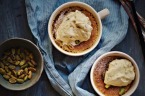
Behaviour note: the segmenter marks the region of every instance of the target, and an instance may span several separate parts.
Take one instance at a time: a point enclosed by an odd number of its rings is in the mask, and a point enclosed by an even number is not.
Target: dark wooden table
[[[19,37],[28,39],[32,41],[34,41],[28,25],[26,13],[25,4],[24,0],[0,0],[0,44],[5,40],[9,39],[7,38]],[[119,44],[112,49],[113,50],[121,51],[126,53],[133,57],[138,64],[140,71],[141,76],[139,85],[137,89],[132,96],[143,96],[145,93],[145,63],[139,42],[137,34],[133,29],[131,24],[129,24],[129,27],[128,32],[124,40]],[[0,96],[59,96],[59,94],[52,88],[50,83],[46,75],[44,71],[40,79],[35,85],[28,89],[21,91],[11,91],[6,89],[1,86],[0,87]],[[135,4],[138,12],[145,18],[145,0],[136,0],[136,2]]]

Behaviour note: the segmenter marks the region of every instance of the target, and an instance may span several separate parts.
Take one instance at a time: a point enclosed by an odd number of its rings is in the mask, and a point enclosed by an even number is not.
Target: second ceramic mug
[[[88,53],[94,49],[98,44],[101,38],[102,34],[102,24],[101,19],[105,18],[109,13],[109,10],[107,9],[103,9],[102,11],[98,12],[94,11],[96,10],[94,9],[89,5],[85,3],[76,1],[72,1],[74,2],[68,2],[63,4],[56,9],[52,14],[49,20],[48,27],[48,31],[49,37],[51,41],[55,48],[59,50],[61,52],[67,55],[72,56],[79,56],[84,55]],[[97,40],[95,42],[90,48],[82,52],[75,53],[69,52],[68,52],[64,50],[59,46],[57,45],[54,39],[52,30],[53,26],[53,24],[56,18],[60,12],[66,8],[70,7],[74,7],[76,6],[80,7],[86,10],[91,13],[97,22],[99,35],[98,36]]]

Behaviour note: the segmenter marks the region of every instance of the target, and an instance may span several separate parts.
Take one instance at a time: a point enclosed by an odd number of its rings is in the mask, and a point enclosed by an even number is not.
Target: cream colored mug
[[[101,38],[102,34],[102,24],[101,19],[105,18],[109,13],[109,10],[107,9],[106,8],[99,12],[96,12],[95,9],[94,9],[89,5],[85,3],[76,1],[72,1],[74,2],[68,2],[63,4],[56,9],[52,14],[49,20],[48,27],[48,31],[49,37],[51,41],[55,48],[59,50],[61,52],[67,55],[72,56],[79,56],[84,55],[88,53],[94,49],[98,44]],[[57,17],[59,13],[66,8],[70,7],[74,7],[72,6],[77,6],[82,8],[86,10],[92,14],[98,23],[97,26],[98,24],[98,30],[99,34],[98,38],[92,46],[88,49],[82,52],[75,53],[69,52],[68,52],[64,50],[59,46],[57,45],[54,39],[52,31],[54,21],[56,17],[56,15]]]

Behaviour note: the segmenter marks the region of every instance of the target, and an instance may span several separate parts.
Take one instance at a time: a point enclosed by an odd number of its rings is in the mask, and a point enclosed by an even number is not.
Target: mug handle
[[[104,19],[106,16],[110,14],[110,11],[106,8],[104,9],[99,12],[98,13],[99,17],[101,18],[99,19]]]

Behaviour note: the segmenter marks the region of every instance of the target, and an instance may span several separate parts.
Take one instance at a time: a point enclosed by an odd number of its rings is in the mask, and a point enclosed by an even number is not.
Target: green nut
[[[18,77],[21,79],[23,79],[25,76],[25,74],[23,74]]]
[[[31,79],[32,77],[32,72],[30,70],[28,73],[28,79]]]
[[[25,59],[27,60],[25,61],[30,61],[31,60],[27,55]]]
[[[24,78],[24,80],[25,82],[28,78],[27,74]]]
[[[23,70],[21,69],[17,71],[17,75],[21,75],[23,72]]]
[[[10,56],[9,58],[8,56],[7,61],[8,62],[12,63],[13,62]]]
[[[4,68],[7,73],[11,71],[9,69],[8,66],[5,66],[5,68]]]
[[[36,65],[36,62],[33,60],[31,60],[31,63],[34,65]]]
[[[30,52],[29,56],[32,60],[33,58],[33,54],[31,53]]]
[[[23,69],[25,68],[28,67],[28,64],[26,63],[26,64],[20,67]]]
[[[17,52],[18,56],[20,53],[20,49],[18,49]]]
[[[28,62],[29,66],[32,67],[36,67],[30,62]]]
[[[4,65],[1,61],[0,63],[0,67],[3,68],[4,68]]]
[[[24,51],[26,55],[30,55],[29,54],[28,50],[25,49]]]
[[[16,58],[14,54],[12,54],[11,57],[12,60],[15,60]]]
[[[123,95],[125,92],[125,88],[121,88],[119,92],[119,95]]]
[[[12,84],[16,83],[16,79],[15,78],[11,78],[10,77],[9,82]]]
[[[18,56],[20,55],[16,55],[16,60],[18,60],[18,61],[22,59]]]
[[[12,73],[11,71],[6,74],[10,76]]]
[[[24,53],[20,53],[20,57],[24,59],[25,58],[25,54]]]
[[[15,49],[12,49],[12,54],[15,54]]]
[[[111,86],[106,84],[105,87],[107,89]]]
[[[19,65],[21,66],[25,64],[26,60],[22,60]]]
[[[6,71],[2,68],[0,68],[0,74],[3,74],[1,75],[6,74]]]
[[[22,79],[17,79],[18,84],[19,83],[23,83],[25,81]]]
[[[76,44],[80,44],[80,41],[79,40],[75,40],[75,41]]]
[[[11,78],[17,79],[18,78],[13,75],[10,75]]]
[[[20,63],[20,61],[17,61],[16,60],[15,65],[19,65]]]
[[[24,71],[27,75],[28,73],[28,68],[25,68]]]
[[[8,75],[3,75],[3,77],[7,80],[11,79],[10,78],[10,76]]]
[[[12,70],[12,73],[15,74],[13,75],[17,77],[17,73],[16,70]]]
[[[8,68],[12,70],[16,69],[16,66],[12,65],[7,66],[10,67]]]
[[[28,70],[34,72],[36,72],[36,69],[32,67],[29,67]]]

